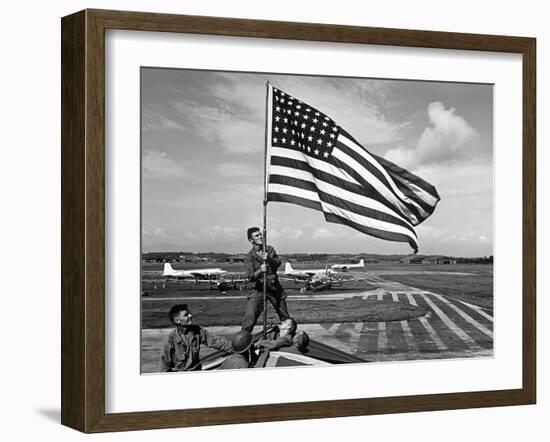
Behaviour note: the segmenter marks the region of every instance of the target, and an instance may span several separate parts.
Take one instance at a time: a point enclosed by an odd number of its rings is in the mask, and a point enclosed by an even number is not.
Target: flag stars
[[[304,124],[303,122],[301,125],[301,128],[305,128],[306,126],[305,122]]]
[[[317,155],[319,154],[319,150],[317,149],[315,149],[314,154]]]
[[[334,139],[335,138],[335,134],[331,133],[330,136],[330,138]]]
[[[286,134],[288,131],[288,130],[285,126],[282,131],[282,132]]]
[[[273,139],[273,143],[278,143],[278,138],[274,137]]]
[[[278,106],[275,108],[277,112],[279,112],[281,108],[279,107],[281,106]]]
[[[286,138],[282,138],[281,140],[283,144],[286,144],[286,140],[287,142]]]
[[[292,147],[293,146],[296,144],[296,143],[294,139],[291,139],[290,143]]]
[[[316,119],[315,117],[312,121],[314,122],[312,123],[317,123],[318,121],[317,117]]]
[[[311,132],[315,132],[315,127],[313,126],[311,126],[310,129]]]
[[[323,154],[324,158],[328,158],[329,154],[328,151],[325,151]]]
[[[326,131],[324,129],[320,131],[321,136],[322,135],[325,135]]]
[[[327,144],[328,147],[330,148],[333,144],[333,143],[329,141]]]
[[[274,130],[276,131],[274,132],[279,132],[279,127],[277,126],[275,126]]]
[[[314,139],[313,138],[311,135],[307,137],[309,142],[310,142]]]
[[[317,141],[317,144],[322,145],[322,140],[320,137]]]

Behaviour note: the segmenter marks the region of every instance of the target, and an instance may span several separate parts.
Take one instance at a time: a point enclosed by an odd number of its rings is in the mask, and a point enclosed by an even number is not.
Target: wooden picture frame
[[[533,38],[315,24],[99,10],[85,10],[62,18],[62,402],[61,419],[63,424],[84,432],[97,432],[333,417],[528,404],[536,403],[536,151],[536,42]],[[521,54],[523,70],[523,321],[522,387],[517,389],[292,403],[110,414],[105,412],[105,78],[105,33],[107,29],[184,33],[414,47],[501,52]]]

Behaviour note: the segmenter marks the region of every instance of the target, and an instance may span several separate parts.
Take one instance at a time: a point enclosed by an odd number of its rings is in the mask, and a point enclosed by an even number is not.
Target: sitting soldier
[[[270,350],[276,351],[283,347],[288,347],[292,346],[297,327],[297,324],[295,320],[290,318],[283,321],[279,327],[279,334],[276,333],[274,339],[267,339],[259,340],[256,346]]]
[[[230,343],[226,340],[218,337],[210,333],[205,329],[192,323],[192,316],[191,312],[186,304],[177,304],[172,307],[168,315],[171,322],[176,326],[164,340],[161,350],[160,361],[160,371],[162,372],[202,370],[199,352],[201,346],[220,350],[229,354],[232,350]]]
[[[253,338],[250,332],[246,330],[241,330],[234,334],[231,341],[233,353],[224,360],[219,369],[238,369],[249,368],[251,359],[250,349],[251,349]]]

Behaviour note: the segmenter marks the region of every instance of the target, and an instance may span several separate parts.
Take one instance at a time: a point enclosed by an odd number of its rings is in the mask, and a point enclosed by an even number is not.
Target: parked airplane
[[[327,264],[326,269],[293,269],[290,263],[288,261],[285,265],[284,276],[290,276],[294,277],[298,279],[306,280],[310,279],[316,275],[325,276],[329,276],[334,275],[337,273],[329,269]]]
[[[300,290],[303,292],[310,289],[316,290],[329,289],[331,288],[332,284],[339,284],[343,282],[343,279],[334,277],[337,273],[329,268],[327,264],[326,269],[293,269],[290,263],[288,261],[285,265],[284,275],[282,279],[290,280],[294,282],[299,282],[304,284],[304,287]]]
[[[181,270],[177,270],[173,269],[170,263],[165,263],[164,266],[163,277],[169,278],[193,280],[197,281],[202,280],[217,279],[228,272],[220,268],[209,268],[199,269]]]
[[[163,276],[167,281],[171,278],[185,282],[192,282],[197,284],[202,283],[210,284],[209,285],[210,290],[215,286],[220,292],[225,292],[229,290],[244,290],[246,287],[247,280],[239,276],[237,277],[233,274],[229,276],[227,271],[220,268],[211,268],[184,270],[176,270],[172,268],[171,264],[165,262]]]
[[[361,259],[358,264],[335,264],[331,266],[332,271],[333,270],[341,270],[345,272],[349,270],[347,269],[354,268],[363,268],[364,266],[364,261],[365,260]]]

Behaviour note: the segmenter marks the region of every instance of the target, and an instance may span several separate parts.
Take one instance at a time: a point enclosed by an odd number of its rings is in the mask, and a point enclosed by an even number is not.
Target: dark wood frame
[[[62,367],[62,398],[61,423],[84,432],[97,432],[317,418],[527,404],[535,404],[536,396],[536,86],[536,40],[532,38],[300,23],[99,10],[85,10],[62,18]],[[105,83],[105,29],[118,29],[337,42],[515,53],[522,54],[523,73],[523,385],[520,389],[293,403],[111,414],[105,414],[105,260],[105,169]]]

